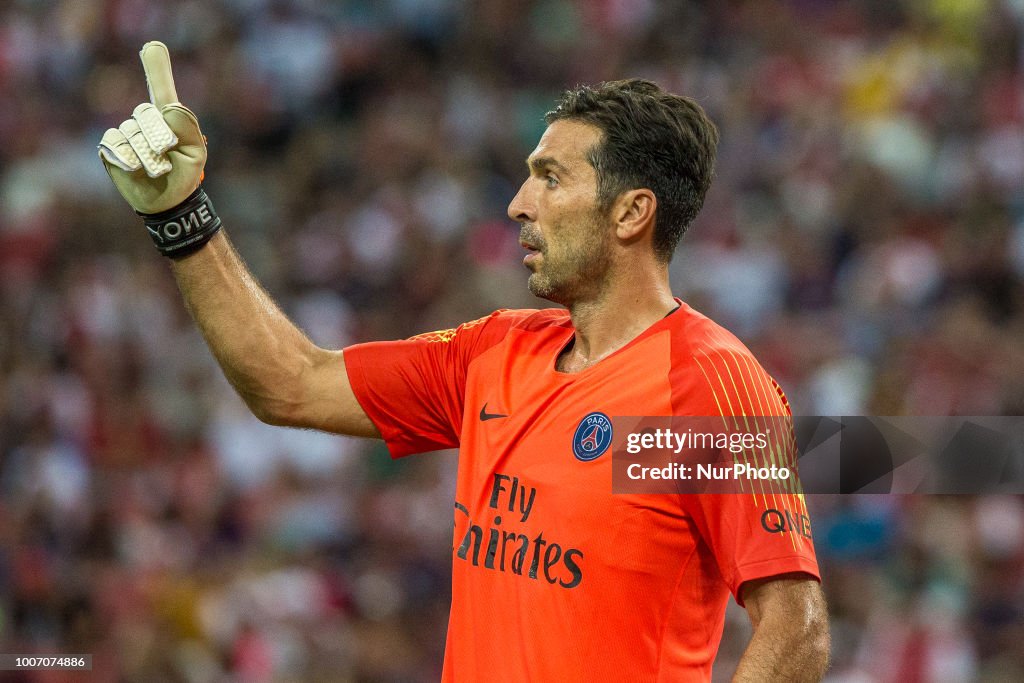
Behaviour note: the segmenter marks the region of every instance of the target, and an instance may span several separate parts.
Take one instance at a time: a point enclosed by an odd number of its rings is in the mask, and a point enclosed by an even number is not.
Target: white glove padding
[[[131,119],[125,120],[118,129],[109,128],[101,140],[99,147],[101,158],[127,172],[132,172],[143,168],[149,177],[156,178],[171,171],[173,166],[164,154],[178,143],[178,138],[166,123],[163,117],[153,104],[143,103],[136,108]]]
[[[159,41],[145,43],[140,53],[152,103],[141,104],[134,110],[133,115],[116,129],[108,129],[99,143],[99,156],[119,192],[138,213],[157,214],[178,206],[199,187],[207,155],[205,139],[194,114],[178,102],[167,47]]]

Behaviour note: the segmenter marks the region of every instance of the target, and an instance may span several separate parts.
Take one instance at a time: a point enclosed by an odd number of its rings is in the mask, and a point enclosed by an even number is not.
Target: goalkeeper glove
[[[141,215],[158,250],[166,256],[180,258],[200,248],[221,228],[221,222],[200,184],[207,156],[206,143],[195,114],[178,102],[167,48],[162,42],[154,41],[144,44],[140,54],[147,80],[151,103],[140,104],[129,118],[116,129],[108,129],[99,143],[99,155],[116,188],[137,213]]]

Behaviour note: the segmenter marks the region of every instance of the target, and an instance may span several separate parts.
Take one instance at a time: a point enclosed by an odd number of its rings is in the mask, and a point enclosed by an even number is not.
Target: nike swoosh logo
[[[506,414],[494,414],[486,412],[487,405],[486,401],[479,414],[479,418],[481,421],[485,421],[498,418],[505,418],[509,416]]]

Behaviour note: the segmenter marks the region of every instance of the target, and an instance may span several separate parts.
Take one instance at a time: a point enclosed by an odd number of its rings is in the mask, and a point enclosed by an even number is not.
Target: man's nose
[[[529,197],[528,188],[530,184],[529,179],[526,180],[508,206],[507,213],[510,218],[515,221],[520,223],[536,221],[536,206],[534,201]]]

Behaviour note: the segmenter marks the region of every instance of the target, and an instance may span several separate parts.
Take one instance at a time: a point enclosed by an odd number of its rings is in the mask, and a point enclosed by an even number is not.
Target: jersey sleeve
[[[790,494],[777,494],[766,501],[760,500],[760,494],[721,493],[685,495],[686,508],[714,556],[721,575],[738,604],[742,606],[741,587],[748,581],[793,573],[801,573],[820,581],[820,576],[812,541],[810,521],[802,496]]]
[[[683,507],[693,520],[714,557],[722,576],[738,603],[742,605],[741,589],[744,582],[790,573],[802,573],[821,581],[813,544],[810,520],[795,468],[797,451],[789,404],[779,385],[760,366],[749,351],[738,342],[707,344],[693,350],[688,414],[714,416],[748,431],[769,432],[767,447],[750,449],[745,454],[755,466],[786,465],[794,473],[790,481],[777,485],[750,482],[745,492],[683,495]]]
[[[345,364],[351,386],[360,405],[381,433],[393,458],[412,454],[459,446],[467,369],[473,359],[502,338],[517,318],[513,313],[502,310],[452,329],[426,333],[403,340],[357,344],[344,349]]]

